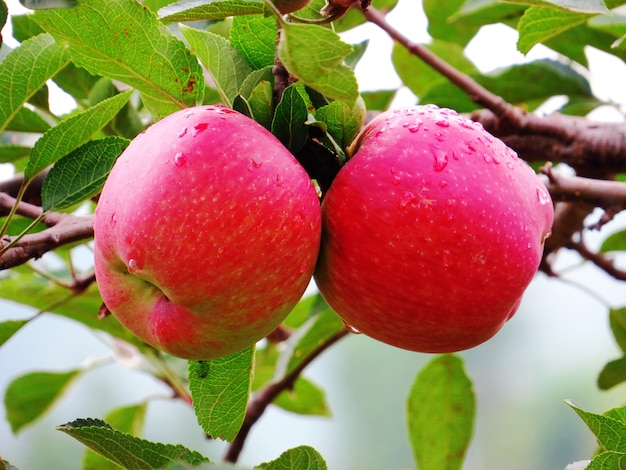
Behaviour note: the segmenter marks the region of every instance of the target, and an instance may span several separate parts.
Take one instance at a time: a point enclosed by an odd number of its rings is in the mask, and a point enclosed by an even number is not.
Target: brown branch
[[[611,260],[599,253],[593,252],[581,241],[571,241],[567,247],[576,251],[585,259],[591,262],[614,278],[621,281],[626,281],[626,271],[617,268]]]
[[[68,214],[52,213],[44,218],[44,223],[50,223],[54,219],[54,224],[47,229],[40,232],[24,235],[17,243],[6,250],[0,257],[0,270],[11,268],[22,264],[31,259],[37,259],[47,252],[64,245],[78,241],[89,239],[93,236],[93,216],[77,216]],[[13,242],[16,237],[12,236],[4,236],[0,243],[4,247]]]
[[[614,209],[616,206],[622,209],[626,208],[626,184],[621,182],[574,176],[562,176],[552,171],[551,165],[547,165],[543,168],[542,173],[547,176],[543,180],[551,195],[554,201],[580,202],[583,201],[599,207]]]
[[[346,329],[342,329],[329,338],[321,344],[295,368],[281,379],[266,386],[260,390],[250,402],[247,409],[243,424],[238,434],[228,448],[224,458],[225,462],[236,463],[242,450],[248,435],[253,425],[260,419],[267,407],[280,393],[293,387],[297,379],[305,368],[323,352],[350,332]]]

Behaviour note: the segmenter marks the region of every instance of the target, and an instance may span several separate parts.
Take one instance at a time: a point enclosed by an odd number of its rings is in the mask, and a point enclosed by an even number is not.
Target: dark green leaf
[[[447,20],[454,25],[465,24],[478,26],[482,26],[497,23],[503,23],[515,27],[520,16],[528,6],[511,3],[506,3],[499,0],[475,0],[477,1],[467,0],[461,8]]]
[[[626,468],[626,453],[614,452],[608,451],[610,452],[602,452],[594,457],[592,461],[585,468],[585,470],[621,470]]]
[[[511,3],[525,4],[530,6],[557,7],[562,9],[587,13],[607,13],[607,8],[602,0],[524,0],[504,0]]]
[[[8,9],[4,1],[5,0],[1,0],[0,3],[0,31],[3,29],[7,19],[8,15]],[[0,45],[2,45],[2,36],[0,33]]]
[[[19,15],[13,14],[11,16],[11,21],[13,36],[18,42],[23,42],[32,37],[36,36],[45,32],[37,23],[32,20],[32,15],[28,14]]]
[[[519,37],[517,45],[519,51],[526,55],[533,46],[559,34],[564,31],[585,22],[594,15],[592,14],[579,13],[555,8],[537,7],[530,7],[525,12],[519,22],[518,27]]]
[[[462,359],[459,356],[448,354],[436,357],[419,372],[409,394],[407,405],[407,417],[410,441],[417,466],[422,470],[457,470],[462,468],[464,457],[472,435],[476,404],[472,383],[466,373]]]
[[[23,375],[15,379],[8,385],[4,399],[7,417],[13,433],[17,433],[25,426],[38,419],[61,397],[67,388],[80,374],[80,369],[60,373],[46,372],[34,372]]]
[[[0,64],[0,132],[3,131],[31,96],[62,68],[69,62],[69,56],[66,50],[55,43],[54,39],[49,34],[42,34],[24,42],[5,57]]]
[[[272,82],[266,81],[262,81],[256,85],[248,97],[248,101],[253,119],[269,130],[271,129],[274,114],[274,101],[273,86]]]
[[[99,193],[104,185],[105,181],[117,158],[130,142],[123,138],[113,136],[88,142],[61,159],[56,163],[47,175],[42,185],[42,207],[44,211],[62,211]]]
[[[352,104],[358,98],[358,85],[353,71],[343,63],[344,58],[352,52],[352,47],[341,40],[338,34],[324,27],[317,25],[293,23],[284,23],[281,33],[277,51],[280,59],[287,70],[306,85],[331,98],[346,101]]]
[[[316,110],[315,115],[317,119],[326,123],[328,132],[343,149],[347,148],[357,134],[364,122],[366,109],[363,99],[357,99],[355,106],[350,106],[343,102],[339,101],[335,101]]]
[[[622,358],[608,362],[604,367],[600,373],[597,380],[598,388],[602,390],[607,390],[626,381],[626,357],[622,357]]]
[[[151,442],[116,430],[103,421],[95,419],[79,419],[56,428],[69,435],[96,452],[111,460],[125,469],[134,470],[161,469],[171,463],[181,461],[195,466],[210,461],[197,452],[189,450],[181,445],[164,444]]]
[[[397,93],[397,90],[379,90],[375,91],[362,92],[362,97],[365,103],[365,106],[368,111],[383,111],[388,109]]]
[[[296,153],[302,146],[307,138],[308,132],[305,122],[307,121],[309,110],[311,104],[307,94],[302,83],[297,82],[285,88],[281,100],[276,107],[271,128],[273,133],[292,153]]]
[[[464,46],[473,38],[480,28],[480,25],[464,23],[462,22],[454,23],[449,20],[460,8],[465,2],[465,0],[449,0],[445,2],[434,0],[423,0],[423,8],[428,20],[428,31],[431,37]]]
[[[178,2],[168,5],[159,10],[158,15],[163,21],[170,22],[180,22],[200,20],[217,20],[224,19],[231,16],[261,14],[265,13],[265,6],[262,0],[183,0]]]
[[[558,109],[558,113],[576,116],[585,116],[589,113],[597,108],[606,104],[606,103],[594,97],[572,97],[562,107]]]
[[[622,422],[610,417],[596,414],[582,410],[569,400],[565,402],[574,410],[590,429],[597,439],[599,444],[603,450],[618,452],[626,452],[626,425]]]
[[[365,23],[365,16],[355,8],[351,8],[342,16],[333,22],[335,31],[339,32],[343,32]],[[397,4],[399,0],[373,0],[372,5],[380,11],[386,13],[391,11]],[[321,2],[313,2],[317,8],[317,11],[325,5],[326,1],[322,0]]]
[[[242,54],[223,37],[207,31],[202,31],[180,24],[180,30],[189,43],[191,48],[210,73],[220,94],[222,100],[225,105],[232,108],[232,103],[245,79],[252,71]]]
[[[293,388],[280,393],[273,403],[285,410],[295,413],[305,415],[330,416],[329,408],[325,398],[325,393],[317,386],[303,377],[299,377],[296,381]]]
[[[327,466],[322,456],[314,449],[308,446],[301,446],[285,451],[278,459],[265,463],[261,464],[255,468],[270,470],[326,470]]]
[[[622,423],[626,424],[626,407],[622,406],[615,408],[613,408],[605,412],[604,415],[605,416],[612,418]]]
[[[245,416],[251,385],[252,364],[254,355],[254,345],[242,351],[226,357],[208,361],[189,361],[189,384],[195,411],[198,421],[202,428],[209,436],[230,441],[235,438],[243,422]]]
[[[276,19],[272,16],[265,17],[261,15],[249,15],[245,16],[239,16],[234,18],[230,32],[230,42],[245,58],[249,66],[253,69],[257,70],[274,64],[277,35],[277,26]]]
[[[139,404],[127,406],[113,410],[106,415],[104,419],[109,425],[118,431],[136,436],[139,436],[143,427],[147,405],[145,402]],[[83,456],[82,469],[113,470],[120,470],[119,466],[108,459],[88,448]]]
[[[599,253],[605,253],[615,251],[626,251],[626,230],[622,230],[614,233],[610,235],[604,240],[599,249]]]
[[[73,62],[95,75],[100,75],[126,83],[140,92],[144,103],[157,119],[175,111],[201,102],[204,89],[202,70],[196,59],[179,39],[159,22],[153,12],[134,0],[82,0],[76,8],[68,9],[39,10],[32,17],[58,41],[69,46]]]
[[[3,345],[16,333],[25,325],[30,321],[28,320],[7,320],[0,323],[0,347]]]
[[[45,168],[77,148],[88,140],[95,132],[99,130],[114,117],[127,102],[132,91],[130,90],[98,103],[84,111],[72,115],[49,130],[37,141],[31,153],[31,157],[24,173],[28,181]]]
[[[30,155],[31,148],[26,146],[7,144],[6,145],[0,144],[0,162],[3,163],[11,162]]]
[[[50,128],[50,124],[37,112],[25,107],[18,110],[11,121],[7,124],[6,129],[8,131],[38,133],[44,133]]]

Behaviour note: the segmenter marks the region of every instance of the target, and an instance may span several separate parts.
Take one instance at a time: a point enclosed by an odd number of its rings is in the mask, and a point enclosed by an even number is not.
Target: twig
[[[572,202],[583,201],[594,204],[601,207],[611,207],[618,206],[622,208],[626,208],[626,184],[621,182],[574,176],[573,177],[563,176],[553,172],[551,165],[546,165],[541,172],[548,177],[544,181],[554,201],[567,201]]]
[[[581,241],[575,241],[571,240],[567,247],[579,253],[582,258],[591,262],[598,267],[617,280],[626,281],[626,272],[618,268],[614,265],[613,261],[599,253],[593,252]]]
[[[268,385],[261,389],[249,403],[244,421],[238,434],[228,448],[224,458],[225,462],[236,463],[245,443],[245,441],[252,427],[260,418],[269,404],[282,392],[292,388],[295,382],[304,369],[323,352],[350,332],[346,329],[342,329],[329,338],[321,344],[295,368],[281,379]]]

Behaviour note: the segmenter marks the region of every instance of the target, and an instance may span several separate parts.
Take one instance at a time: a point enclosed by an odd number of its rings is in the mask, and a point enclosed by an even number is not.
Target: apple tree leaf
[[[6,271],[2,281],[2,289],[0,289],[0,298],[32,307],[38,311],[50,312],[78,322],[92,329],[104,332],[140,348],[147,346],[134,336],[113,317],[108,317],[99,321],[97,313],[102,301],[95,283],[79,295],[70,293],[67,289],[43,277],[24,267],[18,267]]]
[[[580,408],[571,401],[567,399],[566,404],[575,411],[595,436],[602,450],[621,453],[626,453],[626,423],[622,420],[610,416],[597,414],[585,411]]]
[[[609,312],[609,322],[612,332],[617,343],[623,352],[626,353],[626,308],[612,308]]]
[[[0,144],[0,162],[5,163],[12,162],[20,159],[29,156],[31,151],[31,147],[21,145],[11,144]]]
[[[623,357],[609,362],[604,366],[597,379],[598,388],[602,390],[607,390],[626,381],[626,357]]]
[[[530,7],[523,14],[518,24],[518,28],[519,36],[517,46],[519,51],[524,54],[528,53],[532,47],[549,39],[557,35],[566,30],[585,22],[595,15],[554,8],[538,7]]]
[[[0,347],[3,345],[15,334],[25,325],[30,321],[28,320],[7,320],[0,323]]]
[[[59,160],[51,169],[44,180],[42,188],[42,207],[44,211],[60,211],[66,209],[95,195],[100,192],[111,169],[117,158],[130,142],[122,137],[111,136],[96,140],[90,141],[78,148]]]
[[[608,451],[606,452],[602,452],[595,456],[591,462],[587,466],[583,467],[586,470],[614,470],[626,468],[626,453],[618,452]]]
[[[321,107],[316,110],[315,115],[316,119],[325,122],[327,127],[328,132],[343,149],[347,148],[359,131],[364,122],[366,110],[364,102],[358,98],[353,107],[341,101],[334,101],[327,105]]]
[[[327,470],[327,466],[325,461],[318,451],[311,447],[307,446],[300,446],[295,448],[287,450],[276,459],[270,462],[260,464],[256,468],[268,470]]]
[[[622,230],[614,233],[605,238],[600,247],[599,250],[600,253],[605,253],[613,251],[626,251],[626,230]]]
[[[189,361],[189,385],[193,400],[193,404],[198,421],[205,433],[212,437],[232,441],[236,436],[243,422],[245,415],[251,387],[251,378],[254,353],[255,348],[252,346],[242,351],[222,358],[206,361]]]
[[[8,54],[0,63],[0,132],[4,130],[31,96],[70,61],[70,57],[65,48],[57,44],[50,34],[42,34],[24,42]]]
[[[13,433],[17,433],[24,427],[41,417],[63,394],[70,385],[80,374],[81,370],[72,370],[65,372],[32,372],[18,377],[9,384],[6,390],[4,400],[7,418]]]
[[[257,70],[274,64],[275,56],[276,41],[278,32],[276,20],[273,16],[265,17],[261,15],[246,15],[233,18],[230,34],[230,42],[245,58],[251,68]]]
[[[138,90],[141,94],[144,104],[157,119],[183,108],[201,103],[203,97],[204,83],[201,67],[182,41],[160,23],[153,12],[135,0],[81,0],[76,8],[64,9],[39,10],[33,14],[33,19],[60,43],[68,46],[74,63],[95,75],[101,75],[124,83]]]
[[[79,0],[20,0],[20,3],[25,7],[29,9],[36,10],[48,9],[53,8],[71,8],[76,6]]]
[[[407,418],[410,441],[417,466],[422,470],[439,470],[443,468],[450,470],[458,470],[462,468],[464,457],[472,435],[476,404],[472,383],[465,371],[462,359],[458,355],[447,354],[435,357],[419,372],[411,388],[407,402]]]
[[[310,99],[302,83],[296,82],[286,88],[275,110],[271,127],[272,132],[294,155],[304,144],[308,135],[306,123],[309,111],[312,107]]]
[[[464,46],[470,41],[479,30],[481,25],[477,24],[470,24],[462,22],[456,24],[450,21],[450,17],[454,15],[465,2],[465,0],[449,0],[445,2],[441,2],[436,0],[423,0],[423,8],[428,20],[428,32],[432,38],[441,39],[446,41]]]
[[[115,409],[105,415],[104,421],[118,431],[135,436],[139,436],[143,428],[147,406],[146,402],[140,403]],[[85,452],[82,462],[82,468],[87,469],[110,470],[119,470],[119,466],[108,459],[88,448]]]
[[[193,466],[210,462],[208,458],[195,451],[190,450],[181,445],[166,444],[152,442],[118,431],[102,420],[89,418],[76,420],[57,427],[57,429],[71,436],[91,449],[107,458],[123,468],[133,470],[161,469],[171,463],[181,461]]]
[[[330,416],[330,410],[325,395],[324,391],[315,384],[304,377],[299,377],[296,381],[292,389],[285,390],[278,395],[273,403],[285,410],[294,413],[304,415],[324,416],[326,417]]]
[[[49,130],[38,140],[32,150],[30,159],[24,173],[26,179],[30,180],[44,169],[83,144],[97,131],[103,128],[122,108],[130,98],[132,89],[101,102],[81,112],[71,115]]]
[[[265,13],[265,6],[262,0],[182,0],[161,8],[158,12],[160,19],[167,22],[183,22],[201,20],[220,20],[231,16],[261,14]]]
[[[338,34],[327,28],[318,25],[294,23],[284,23],[282,29],[277,50],[279,57],[285,67],[293,76],[320,93],[332,99],[342,100],[352,104],[358,98],[358,86],[354,71],[343,63],[344,58],[352,51],[352,47],[341,40]]]
[[[36,133],[45,133],[51,126],[38,112],[22,106],[16,113],[7,125],[5,130],[10,131]]]
[[[251,69],[243,55],[223,37],[211,32],[198,30],[184,25],[180,25],[180,30],[189,43],[193,51],[207,69],[215,82],[217,89],[224,104],[231,108],[234,99],[237,95],[242,84],[251,71]]]

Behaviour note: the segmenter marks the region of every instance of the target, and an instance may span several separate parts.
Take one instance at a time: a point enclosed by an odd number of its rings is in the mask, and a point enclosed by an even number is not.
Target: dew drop
[[[409,191],[405,191],[401,197],[400,202],[400,207],[404,207],[408,205],[417,201],[417,198],[414,193],[413,193]]]
[[[448,163],[448,153],[443,150],[437,150],[433,153],[434,159],[434,167],[435,171],[440,172],[444,170]]]
[[[137,261],[135,259],[131,258],[128,263],[128,271],[130,274],[134,274],[138,272],[138,270],[139,270]]]
[[[548,194],[543,188],[539,187],[537,187],[536,191],[538,200],[541,205],[545,205],[551,202],[550,196]]]
[[[454,199],[447,199],[446,204],[448,207],[452,207],[454,205],[455,201]]]
[[[395,186],[399,185],[401,181],[401,179],[399,175],[397,174],[395,169],[393,167],[390,171],[392,179],[392,184]]]
[[[387,126],[383,126],[383,127],[376,131],[375,135],[373,136],[378,137],[381,135],[387,130]]]
[[[447,185],[448,184],[447,181],[443,180],[442,179],[439,183],[439,187],[442,189],[444,189]]]
[[[190,110],[184,113],[184,118],[187,119],[195,114],[194,113],[194,112]]]
[[[447,268],[450,267],[454,264],[454,261],[451,252],[448,250],[443,250],[442,256],[444,268],[445,267]]]
[[[110,224],[111,228],[115,227],[117,220],[117,218],[116,213],[112,213],[110,217]]]
[[[183,127],[177,134],[178,138],[180,138],[184,137],[187,133],[187,127]]]
[[[253,169],[257,169],[261,167],[263,163],[259,156],[253,156],[250,161],[247,167],[248,171],[252,171]]]
[[[449,121],[441,119],[436,121],[435,120],[435,124],[440,127],[444,128],[448,128],[450,124],[449,125]]]
[[[511,170],[515,169],[514,168],[514,166],[512,162],[507,162],[507,167]]]
[[[345,327],[350,333],[355,334],[361,334],[361,332],[356,328],[349,324],[344,321],[344,325]]]
[[[179,167],[183,166],[186,162],[187,158],[185,154],[180,152],[178,152],[174,157],[174,162],[175,166]]]
[[[192,134],[194,137],[196,136],[200,133],[208,128],[208,123],[199,123],[194,126],[194,131],[193,129]]]
[[[276,186],[281,186],[282,184],[282,178],[280,174],[276,173],[274,173],[272,178],[275,185]]]

